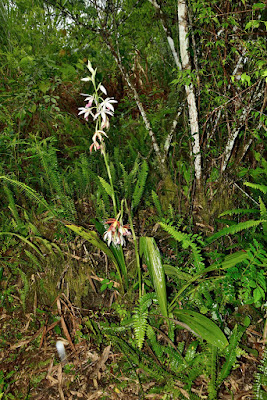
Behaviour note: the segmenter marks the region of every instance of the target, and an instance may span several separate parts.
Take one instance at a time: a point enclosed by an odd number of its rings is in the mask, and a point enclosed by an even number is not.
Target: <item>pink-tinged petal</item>
[[[108,135],[102,130],[98,130],[98,132],[108,138]]]
[[[101,124],[101,129],[106,129],[104,128],[109,129],[110,124],[109,121],[108,117],[107,116],[105,123],[103,120]]]

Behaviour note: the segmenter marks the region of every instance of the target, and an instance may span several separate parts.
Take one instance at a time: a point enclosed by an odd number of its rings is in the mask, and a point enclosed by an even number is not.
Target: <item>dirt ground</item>
[[[92,334],[84,335],[83,330],[86,312],[90,315],[90,310],[83,310],[83,316],[80,310],[71,304],[66,297],[62,296],[56,299],[53,310],[37,310],[29,314],[22,312],[20,307],[10,312],[2,308],[0,319],[0,399],[65,400],[127,399],[131,400],[144,399],[169,399],[190,398],[182,383],[177,381],[177,387],[180,391],[182,397],[161,392],[158,383],[151,381],[142,383],[142,390],[136,376],[126,374],[123,368],[124,359],[122,354],[116,352],[111,343],[99,345]],[[253,391],[254,376],[263,353],[262,335],[253,325],[247,329],[246,335],[248,339],[246,354],[241,356],[238,365],[221,386],[217,399],[254,400]],[[204,376],[199,376],[194,383],[192,392],[197,394],[201,399],[207,399],[207,382]],[[61,340],[65,345],[67,356],[66,360],[61,363],[55,345],[57,340]]]

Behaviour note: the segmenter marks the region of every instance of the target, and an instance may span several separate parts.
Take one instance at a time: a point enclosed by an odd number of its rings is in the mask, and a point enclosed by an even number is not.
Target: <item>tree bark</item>
[[[190,124],[191,135],[193,139],[193,148],[192,152],[194,157],[195,176],[197,185],[200,188],[202,171],[201,166],[201,160],[200,147],[199,132],[198,115],[195,95],[193,85],[192,84],[188,85],[185,85],[185,89],[187,98],[189,118]],[[178,11],[179,33],[180,54],[182,69],[191,71],[191,65],[188,48],[189,48],[188,31],[187,12],[187,8],[185,0],[178,0]]]

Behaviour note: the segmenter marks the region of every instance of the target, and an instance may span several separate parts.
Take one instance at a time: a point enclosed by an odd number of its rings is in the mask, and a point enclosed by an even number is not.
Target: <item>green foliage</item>
[[[121,284],[122,292],[124,289],[123,280],[123,276],[127,283],[127,273],[124,258],[120,264],[118,260],[110,249],[105,243],[105,242],[100,239],[99,238],[96,232],[92,231],[88,231],[81,227],[74,225],[72,225],[66,224],[66,227],[70,229],[80,236],[87,240],[90,243],[94,246],[103,251],[107,256],[113,263],[116,268]],[[119,254],[120,254],[122,250],[118,250]]]
[[[24,310],[25,312],[26,306],[26,298],[29,291],[29,282],[26,274],[19,268],[18,267],[18,271],[20,276],[23,283],[23,287],[20,291],[20,296],[22,304]]]
[[[45,209],[50,211],[53,213],[52,209],[43,197],[39,194],[33,189],[22,182],[12,179],[6,176],[0,176],[0,180],[4,180],[3,181],[8,183],[22,191],[29,199],[34,201],[38,204],[42,205]]]
[[[262,219],[260,220],[251,220],[239,223],[240,224],[233,225],[229,227],[224,228],[207,239],[207,242],[210,243],[216,240],[221,237],[228,235],[233,235],[244,230],[256,227],[261,224],[266,222],[266,220]]]
[[[140,298],[138,307],[135,308],[133,316],[133,322],[135,335],[135,339],[138,347],[140,350],[142,349],[148,324],[148,314],[149,308],[152,303],[153,293],[147,293]]]
[[[222,383],[228,376],[230,372],[236,361],[238,354],[238,346],[240,341],[250,322],[249,318],[247,316],[247,322],[245,326],[240,325],[235,325],[235,326],[231,335],[229,344],[225,350],[224,354],[225,358],[225,360],[218,375],[217,382],[218,388]]]
[[[258,367],[258,371],[255,376],[254,391],[255,396],[255,400],[263,400],[266,398],[266,394],[267,376],[267,352],[266,348],[265,348],[262,360],[260,366]]]
[[[103,188],[110,197],[112,197],[112,193],[113,193],[112,189],[109,183],[105,181],[105,179],[99,176],[100,177],[98,177]]]
[[[83,241],[75,239],[58,224],[58,220],[66,219],[76,224],[66,223],[68,229],[104,253],[117,270],[114,277],[107,271],[100,290],[114,289],[112,278],[119,281],[124,296],[118,296],[114,303],[115,317],[110,313],[102,330],[103,321],[87,321],[94,338],[102,345],[107,337],[126,357],[125,367],[139,382],[154,379],[178,398],[188,397],[193,400],[198,395],[190,392],[197,378],[205,373],[208,383],[209,399],[217,399],[219,389],[237,362],[239,346],[245,327],[240,324],[234,328],[228,342],[219,327],[227,327],[229,313],[233,319],[232,309],[243,304],[253,305],[261,313],[266,301],[266,272],[267,256],[265,248],[267,228],[265,197],[266,162],[263,157],[267,119],[263,109],[266,74],[265,11],[263,2],[213,2],[193,0],[189,2],[190,29],[188,34],[192,70],[178,71],[172,59],[160,20],[162,15],[179,54],[177,10],[171,2],[160,2],[161,12],[155,11],[151,2],[122,1],[119,7],[113,2],[106,2],[100,11],[97,4],[78,1],[48,2],[15,0],[0,2],[0,70],[2,79],[0,112],[1,190],[2,211],[0,216],[2,245],[1,252],[0,280],[4,287],[1,305],[14,301],[15,286],[9,285],[4,269],[8,265],[23,284],[18,290],[23,308],[30,291],[28,271],[51,277],[51,285],[58,277],[52,255],[58,256],[60,265],[70,257],[83,257]],[[109,131],[109,149],[114,148],[114,154],[109,156],[109,182],[98,152],[88,155],[94,127],[77,118],[78,97],[81,90],[79,80],[87,58],[97,66],[97,78],[119,102],[115,112],[116,124]],[[134,245],[130,238],[127,250],[103,243],[104,224],[94,222],[99,234],[88,229],[92,216],[102,221],[113,216],[110,196],[116,206],[122,201],[130,210]],[[186,111],[174,122],[178,107],[185,111],[187,99],[183,85],[191,84],[196,94],[199,126],[201,132],[202,188],[196,187],[193,179],[194,143],[189,136],[191,120]],[[176,195],[172,204],[161,204],[161,194],[165,188],[151,139],[151,132],[158,143],[160,159],[164,158]],[[220,215],[237,216],[238,221],[229,221],[229,226],[213,234],[203,242],[200,235],[189,233],[216,229],[212,211],[217,195],[220,211],[235,203],[235,210],[225,211]],[[202,338],[193,341],[181,339],[180,325],[174,325],[172,312],[186,328]],[[255,391],[257,398],[263,398],[265,381],[263,376],[266,360],[264,355],[263,366],[256,378]],[[229,173],[222,168],[231,135],[237,132],[237,137],[231,153]],[[231,183],[250,178],[254,181],[245,184],[247,196],[237,195]],[[0,397],[5,391],[12,376],[0,375]],[[104,266],[100,257],[94,264],[96,274],[103,275]],[[150,128],[145,127],[139,112],[141,103]],[[157,213],[168,236],[158,229]],[[249,206],[252,200],[259,203],[258,210]],[[135,90],[126,89],[127,77]],[[184,392],[176,387],[177,380],[183,384]],[[165,154],[167,139],[171,139],[169,150]],[[139,303],[135,304],[137,287],[139,291]],[[139,254],[143,259],[143,270],[139,264]],[[136,103],[136,92],[141,101]],[[242,12],[244,3],[248,12]]]
[[[163,216],[163,212],[161,204],[158,196],[155,191],[152,190],[152,198],[158,214],[160,218],[161,217]]]
[[[234,304],[238,304],[240,300],[245,304],[254,304],[257,308],[264,304],[266,296],[266,276],[267,254],[263,246],[254,239],[252,244],[251,242],[247,250],[247,256],[237,268],[237,266],[233,266],[228,269],[223,284],[223,288],[225,291],[225,296],[228,296],[228,301]],[[228,290],[232,287],[232,293]]]
[[[135,209],[139,204],[141,200],[144,190],[148,173],[148,164],[145,162],[147,161],[143,161],[140,172],[138,176],[137,182],[133,193],[132,204],[132,209]]]
[[[164,317],[168,316],[167,302],[166,285],[164,269],[162,263],[160,253],[154,238],[148,237],[140,237],[140,257],[144,256],[145,261],[149,271],[157,296],[157,300],[158,300],[161,312]]]
[[[189,326],[192,331],[198,336],[199,336],[214,346],[220,349],[224,349],[228,344],[228,342],[225,336],[218,326],[212,321],[206,317],[200,314],[190,310],[184,310],[175,309],[173,312],[182,322]]]
[[[198,235],[187,234],[176,230],[173,226],[165,224],[166,223],[160,223],[163,228],[164,229],[177,241],[182,243],[182,247],[186,250],[189,246],[192,250],[193,257],[194,259],[194,263],[195,267],[198,272],[204,267],[204,262],[200,252],[200,250],[195,242],[197,240],[201,243],[203,243],[199,237]]]

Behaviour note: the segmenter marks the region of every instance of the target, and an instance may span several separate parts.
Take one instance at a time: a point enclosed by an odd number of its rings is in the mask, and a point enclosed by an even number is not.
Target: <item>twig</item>
[[[246,192],[236,183],[234,181],[233,185],[237,187],[238,189],[242,191],[243,195],[244,194],[253,202],[259,207],[261,205],[257,202]]]

